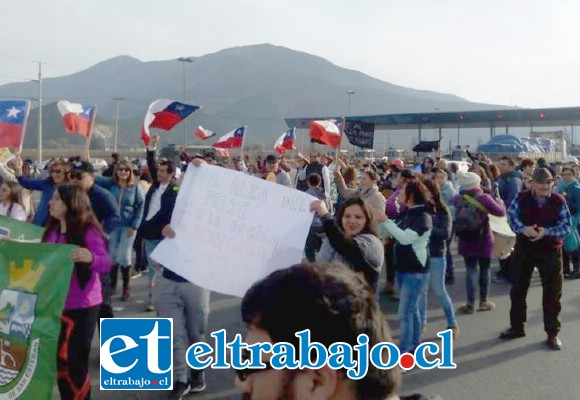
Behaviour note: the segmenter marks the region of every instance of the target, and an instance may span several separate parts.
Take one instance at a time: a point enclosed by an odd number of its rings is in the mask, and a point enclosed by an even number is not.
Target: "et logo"
[[[102,390],[171,390],[173,383],[173,352],[172,319],[154,318],[114,318],[100,320],[100,385]]]

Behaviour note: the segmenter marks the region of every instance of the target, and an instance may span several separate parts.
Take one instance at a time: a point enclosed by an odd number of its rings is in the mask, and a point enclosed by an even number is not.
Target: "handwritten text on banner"
[[[180,188],[172,218],[171,225],[176,233],[175,239],[164,239],[152,254],[152,258],[195,284],[217,292],[241,297],[252,284],[275,270],[301,262],[305,242],[313,216],[309,211],[309,206],[314,198],[302,192],[235,171],[209,165],[197,167],[190,165]]]

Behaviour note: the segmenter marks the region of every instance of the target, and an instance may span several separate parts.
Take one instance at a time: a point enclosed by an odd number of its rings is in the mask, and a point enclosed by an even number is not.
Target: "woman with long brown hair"
[[[319,252],[316,256],[316,261],[327,262],[340,261],[355,271],[363,274],[378,296],[378,277],[384,261],[384,255],[383,246],[373,226],[373,220],[367,204],[359,197],[350,197],[339,210],[335,219],[330,213],[324,201],[317,200],[310,204],[310,210],[315,212],[321,217],[323,229],[326,235]]]
[[[57,186],[49,203],[50,216],[42,241],[49,243],[71,244],[79,246],[71,252],[71,257],[75,264],[61,320],[61,328],[57,360],[58,374],[58,386],[62,399],[90,399],[90,378],[88,374],[89,354],[92,340],[99,316],[99,309],[103,299],[100,276],[110,270],[112,263],[109,257],[106,241],[100,224],[93,213],[87,193],[83,189],[67,184]]]
[[[452,218],[450,210],[443,201],[439,185],[433,180],[424,181],[424,183],[430,193],[430,212],[433,223],[429,243],[429,260],[428,285],[436,296],[445,313],[447,321],[447,328],[452,330],[454,338],[456,337],[459,331],[453,305],[445,286],[446,267],[445,259],[446,249],[446,244],[451,235],[452,227]],[[422,331],[424,331],[427,323],[427,291],[421,293],[419,301],[419,311],[421,316],[422,326]]]
[[[144,203],[144,194],[140,189],[134,175],[132,164],[126,160],[122,160],[117,163],[111,178],[103,177],[98,177],[95,181],[98,185],[108,189],[113,195],[116,200],[120,218],[109,238],[109,252],[115,264],[111,271],[111,288],[114,293],[117,285],[119,268],[121,269],[123,286],[122,300],[127,301],[130,297],[130,271],[132,263],[132,251],[137,231],[142,219]]]
[[[9,217],[21,221],[26,221],[27,217],[26,213],[22,204],[21,195],[21,188],[17,183],[11,182],[3,182],[0,187],[0,215]]]

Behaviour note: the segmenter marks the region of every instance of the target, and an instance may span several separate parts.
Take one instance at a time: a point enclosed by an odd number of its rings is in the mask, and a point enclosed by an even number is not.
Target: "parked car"
[[[456,164],[458,168],[459,171],[462,171],[467,172],[471,166],[471,163],[466,161],[449,160],[445,159],[449,167],[450,164]]]
[[[107,169],[108,165],[106,161],[104,159],[100,158],[91,158],[90,161],[94,168],[95,172],[100,172],[106,169]]]

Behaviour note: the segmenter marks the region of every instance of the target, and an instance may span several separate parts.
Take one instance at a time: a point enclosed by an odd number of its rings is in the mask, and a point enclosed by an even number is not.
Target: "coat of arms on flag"
[[[60,318],[68,291],[73,265],[70,255],[73,246],[62,245],[12,242],[14,241],[0,241],[0,397],[12,399],[22,398],[31,399],[51,399],[56,373],[56,355],[60,329]]]

